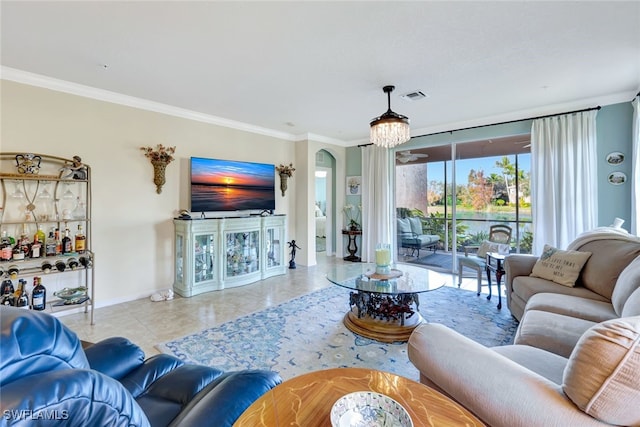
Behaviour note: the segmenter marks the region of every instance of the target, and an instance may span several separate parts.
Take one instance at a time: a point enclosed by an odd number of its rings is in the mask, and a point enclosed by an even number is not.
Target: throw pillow
[[[545,245],[542,254],[534,266],[530,276],[543,278],[568,287],[573,287],[584,265],[592,254],[591,252],[571,251],[560,250],[549,245]]]
[[[640,316],[614,319],[594,325],[582,335],[571,354],[563,374],[563,391],[582,411],[599,420],[616,425],[640,425],[640,359]]]

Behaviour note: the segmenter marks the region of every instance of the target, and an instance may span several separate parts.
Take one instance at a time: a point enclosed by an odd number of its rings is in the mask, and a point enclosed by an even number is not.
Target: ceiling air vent
[[[428,97],[426,94],[421,91],[417,90],[401,95],[401,98],[412,101],[415,101]]]

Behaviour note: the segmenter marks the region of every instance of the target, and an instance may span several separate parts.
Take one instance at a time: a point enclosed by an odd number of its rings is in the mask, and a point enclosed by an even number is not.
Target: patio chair
[[[466,267],[475,270],[477,274],[477,295],[480,295],[482,284],[482,275],[486,270],[486,254],[489,252],[495,252],[504,253],[508,252],[512,231],[511,227],[501,224],[497,224],[490,227],[489,238],[480,245],[468,245],[464,246],[465,257],[458,256],[458,287],[461,286],[463,272],[463,268]],[[489,285],[489,295],[487,299],[491,299],[491,288]]]

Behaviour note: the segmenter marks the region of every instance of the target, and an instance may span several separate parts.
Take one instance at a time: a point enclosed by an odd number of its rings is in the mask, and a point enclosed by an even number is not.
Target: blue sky
[[[504,156],[492,157],[470,159],[458,160],[456,163],[456,185],[466,184],[470,169],[483,170],[487,176],[492,173],[501,174],[501,169],[495,166],[496,161],[500,160]],[[428,181],[434,180],[443,181],[444,162],[439,162],[435,163],[428,163]],[[530,159],[530,153],[523,155],[519,155],[518,162],[519,169],[529,172],[531,168]],[[515,155],[506,156],[515,164]]]

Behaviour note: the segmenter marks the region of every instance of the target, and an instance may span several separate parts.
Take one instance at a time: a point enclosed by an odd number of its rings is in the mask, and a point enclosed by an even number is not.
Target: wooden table
[[[343,396],[349,393],[359,391],[374,391],[391,397],[403,406],[411,417],[415,427],[430,426],[483,426],[482,422],[460,405],[437,391],[420,383],[390,373],[360,368],[336,368],[313,372],[292,378],[269,391],[253,403],[236,421],[234,427],[276,427],[281,426],[296,427],[324,427],[331,426],[330,413],[334,403]]]
[[[494,273],[496,277],[498,297],[498,303],[497,308],[501,309],[502,306],[501,301],[501,291],[500,287],[502,278],[505,273],[504,267],[504,263],[505,255],[493,252],[486,253],[486,272],[488,281],[489,289],[491,289],[491,272],[495,272]]]

